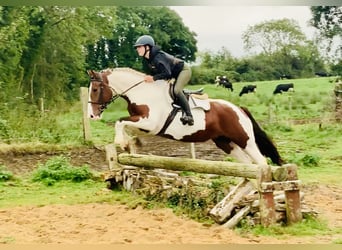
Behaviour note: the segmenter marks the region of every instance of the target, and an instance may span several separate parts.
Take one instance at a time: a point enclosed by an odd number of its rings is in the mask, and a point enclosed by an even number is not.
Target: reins
[[[99,102],[101,101],[95,102],[89,101],[88,103],[101,105],[100,106],[100,112],[102,112],[106,109],[109,104],[113,102],[120,97],[122,97],[130,90],[144,82],[144,80],[141,80],[130,87],[121,93],[119,95],[117,92],[113,87],[108,84],[108,87],[111,89],[113,97],[107,102]],[[100,81],[102,85],[103,84],[104,84],[101,76],[100,79],[91,79],[91,81]],[[100,99],[102,99],[103,87],[104,86],[101,86],[101,91],[99,100]]]

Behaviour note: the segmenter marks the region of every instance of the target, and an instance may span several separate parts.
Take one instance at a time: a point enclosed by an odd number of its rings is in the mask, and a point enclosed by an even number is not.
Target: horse
[[[100,119],[103,112],[107,106],[118,98],[123,98],[128,103],[127,110],[130,116],[121,118],[115,122],[115,133],[114,144],[118,145],[124,150],[129,150],[129,138],[125,128],[134,128],[152,135],[161,136],[165,138],[186,142],[204,142],[212,139],[215,145],[240,163],[266,165],[268,156],[274,163],[281,166],[284,162],[275,145],[265,132],[258,124],[247,108],[237,106],[230,102],[220,99],[213,99],[201,96],[198,90],[195,94],[188,90],[184,90],[190,105],[194,119],[194,125],[190,126],[181,122],[182,111],[174,102],[172,95],[173,81],[159,80],[149,83],[144,81],[144,74],[130,68],[115,68],[99,71],[87,70],[90,79],[89,88],[89,95],[88,116],[92,119]]]

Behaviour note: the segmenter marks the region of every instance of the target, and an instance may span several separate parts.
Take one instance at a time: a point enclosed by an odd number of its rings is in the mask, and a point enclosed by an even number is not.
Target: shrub
[[[14,176],[12,172],[6,170],[5,166],[1,165],[0,166],[0,182],[2,182],[12,180],[14,179]]]
[[[58,156],[50,159],[43,165],[39,165],[37,170],[33,174],[33,181],[41,181],[48,185],[53,185],[57,181],[61,181],[65,180],[66,181],[81,182],[89,179],[93,179],[94,177],[93,173],[90,171],[88,166],[76,167],[72,166],[67,158],[62,156]]]
[[[319,156],[315,155],[306,155],[308,154],[305,155],[300,159],[301,163],[305,166],[311,167],[312,166],[318,166],[320,158]]]

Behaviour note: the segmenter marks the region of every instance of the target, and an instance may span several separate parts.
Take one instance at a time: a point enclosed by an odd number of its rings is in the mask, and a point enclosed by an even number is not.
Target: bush
[[[11,172],[6,170],[5,166],[1,165],[0,166],[0,182],[2,182],[11,180],[15,179],[14,178],[13,172],[12,174]]]
[[[315,167],[319,165],[320,157],[316,155],[309,155],[307,154],[305,155],[300,159],[301,163],[305,166],[311,167],[313,166]]]
[[[93,179],[94,177],[93,173],[90,171],[88,166],[75,167],[70,164],[68,159],[62,156],[58,156],[50,159],[43,165],[39,165],[37,170],[33,174],[33,181],[39,181],[43,182],[48,185],[53,185],[57,181],[66,181],[81,182],[89,179]]]

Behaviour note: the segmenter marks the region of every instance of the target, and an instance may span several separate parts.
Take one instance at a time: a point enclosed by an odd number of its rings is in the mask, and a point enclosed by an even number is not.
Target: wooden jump
[[[163,169],[177,171],[188,171],[200,173],[239,177],[250,179],[256,179],[259,195],[260,219],[263,226],[268,226],[276,223],[276,216],[274,196],[273,191],[280,190],[285,192],[286,213],[287,223],[290,224],[301,221],[302,215],[300,201],[300,182],[297,176],[297,166],[293,164],[288,164],[281,166],[260,166],[253,164],[246,164],[231,162],[215,161],[196,159],[168,157],[162,156],[122,153],[117,156],[117,163],[124,165],[128,165],[148,169]],[[213,217],[220,218],[225,212],[223,201],[216,205],[219,208],[212,212]]]

